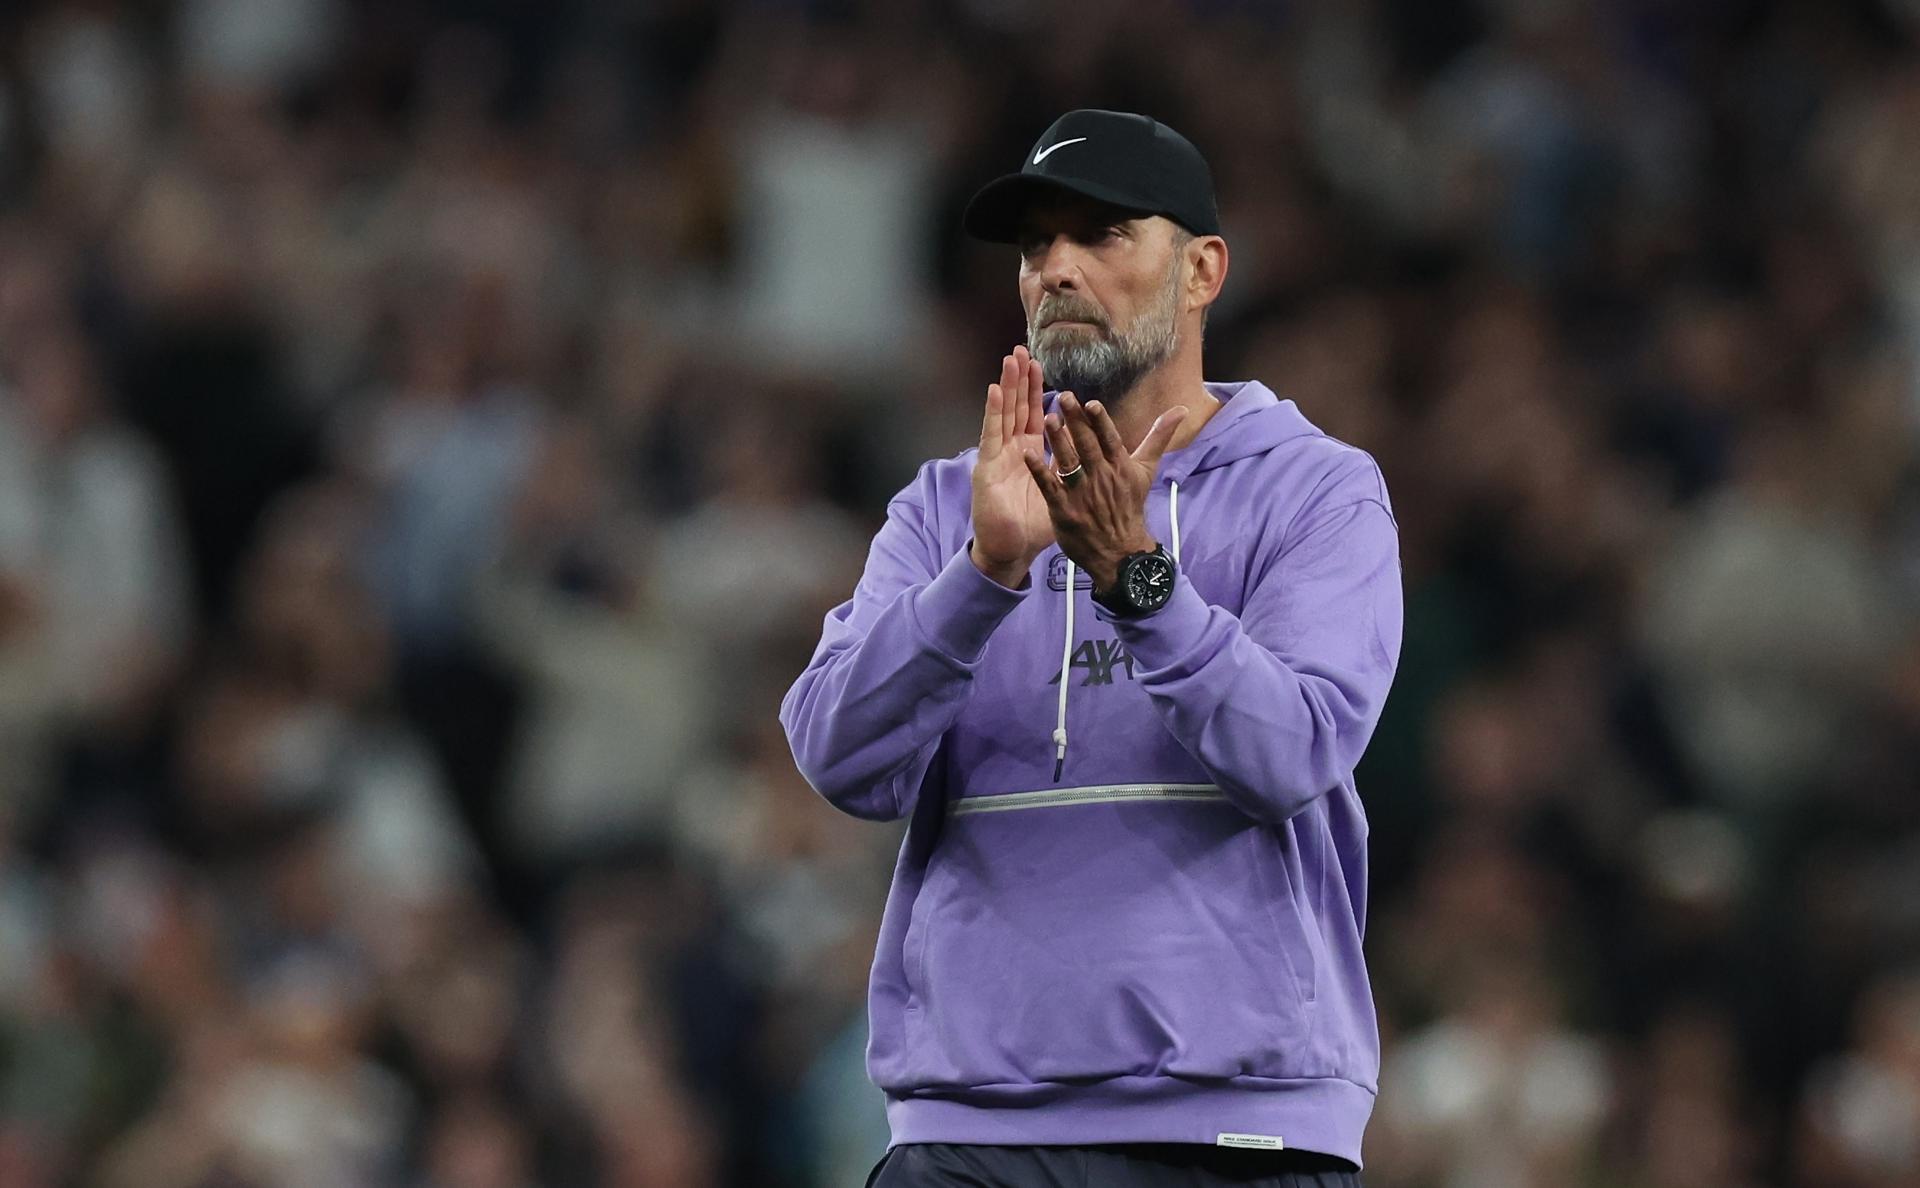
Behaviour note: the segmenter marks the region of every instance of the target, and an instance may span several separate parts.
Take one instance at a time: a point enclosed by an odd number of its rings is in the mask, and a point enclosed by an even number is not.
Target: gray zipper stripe
[[[1079,804],[1110,803],[1136,801],[1225,801],[1225,796],[1215,784],[1131,784],[1075,787],[962,798],[949,806],[948,815],[954,816]]]

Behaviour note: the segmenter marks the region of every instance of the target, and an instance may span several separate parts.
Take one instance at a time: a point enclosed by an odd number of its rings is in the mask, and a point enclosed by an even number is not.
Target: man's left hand
[[[1071,392],[1064,392],[1044,422],[1053,457],[1051,463],[1029,448],[1023,457],[1046,502],[1061,551],[1089,574],[1097,591],[1112,588],[1120,563],[1130,554],[1153,551],[1157,544],[1145,526],[1145,501],[1163,455],[1188,411],[1183,405],[1171,408],[1156,419],[1136,450],[1128,451],[1116,426],[1098,400],[1083,406]]]

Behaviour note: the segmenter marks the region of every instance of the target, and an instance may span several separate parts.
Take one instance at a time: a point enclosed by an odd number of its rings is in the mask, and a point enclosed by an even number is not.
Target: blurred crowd
[[[959,206],[1069,106],[1145,110],[1187,132],[1214,163],[1233,271],[1209,326],[1209,377],[1261,379],[1382,463],[1400,516],[1407,640],[1388,711],[1361,771],[1375,868],[1368,946],[1387,1053],[1366,1178],[1376,1188],[1902,1188],[1920,1183],[1920,4],[1895,0],[15,0],[0,7],[0,1183],[10,1188],[837,1188],[860,1183],[886,1136],[863,1066],[865,978],[897,830],[837,817],[795,774],[774,714],[896,490],[923,460],[966,448],[999,357],[1023,335],[1011,254],[958,236]]]

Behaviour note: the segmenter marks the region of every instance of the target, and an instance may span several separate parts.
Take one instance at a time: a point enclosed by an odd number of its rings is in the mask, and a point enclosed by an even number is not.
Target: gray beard
[[[1055,390],[1072,392],[1082,401],[1098,400],[1113,406],[1172,355],[1178,346],[1177,310],[1179,269],[1175,263],[1157,301],[1140,315],[1126,333],[1116,333],[1091,304],[1063,294],[1042,300],[1028,326],[1028,350],[1041,364],[1046,383]],[[1086,320],[1098,328],[1092,333],[1076,330],[1053,331],[1044,324],[1059,319]]]

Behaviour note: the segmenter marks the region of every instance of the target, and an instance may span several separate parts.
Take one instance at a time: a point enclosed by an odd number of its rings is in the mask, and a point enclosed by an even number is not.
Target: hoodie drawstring
[[[1076,587],[1076,564],[1067,558],[1065,568],[1065,631],[1057,703],[1056,725],[1052,734],[1056,752],[1053,779],[1056,784],[1061,778],[1068,745],[1067,708],[1075,630]],[[1180,559],[1180,532],[1178,516],[1178,482],[1169,481],[1169,513],[1171,554],[1177,566]]]
[[[1057,718],[1052,737],[1056,750],[1056,759],[1053,778],[1056,783],[1060,780],[1068,743],[1066,724],[1068,692],[1074,637],[1076,565],[1068,558],[1065,569],[1065,615],[1066,619],[1063,655],[1057,700]]]
[[[1181,548],[1178,514],[1178,499],[1179,487],[1177,481],[1169,481],[1169,512],[1171,553],[1176,566],[1179,564]]]

